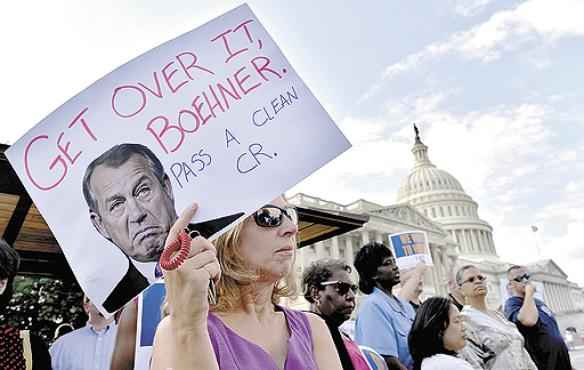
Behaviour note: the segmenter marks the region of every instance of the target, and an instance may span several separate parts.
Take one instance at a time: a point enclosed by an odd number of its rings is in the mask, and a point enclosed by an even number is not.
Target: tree
[[[76,281],[68,281],[44,277],[17,276],[14,281],[14,293],[8,305],[0,316],[0,322],[6,322],[15,326],[22,330],[28,330],[38,335],[48,344],[52,343],[55,329],[60,324],[66,322],[71,323],[76,330],[86,324],[87,318],[82,306],[83,293]]]

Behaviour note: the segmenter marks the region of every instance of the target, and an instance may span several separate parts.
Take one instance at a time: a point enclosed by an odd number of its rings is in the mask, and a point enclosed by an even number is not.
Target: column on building
[[[559,300],[559,304],[560,310],[561,312],[565,310],[564,299],[562,292],[561,285],[560,285],[556,283],[556,289],[558,296]]]
[[[554,310],[554,312],[558,310],[555,294],[553,287],[553,285],[550,281],[547,285],[549,294],[548,293],[550,303],[549,305],[553,312]]]
[[[339,258],[339,246],[338,237],[336,236],[331,239],[331,257],[337,259],[335,258]]]
[[[369,243],[370,239],[369,233],[368,230],[364,229],[362,229],[361,232],[361,241],[362,245]]]
[[[556,288],[560,304],[560,311],[564,311],[565,310],[564,299],[561,288],[561,285],[557,284],[556,283]]]
[[[437,262],[439,258],[437,249],[433,244],[429,243],[430,253],[435,266],[434,267],[431,271],[432,281],[433,286],[436,293],[439,294],[439,290],[440,282],[439,275],[437,267]]]
[[[477,251],[480,253],[484,252],[483,251],[481,247],[482,247],[482,243],[480,242],[479,235],[479,230],[475,229],[472,230],[472,231],[474,239],[476,243]]]
[[[477,247],[475,244],[474,239],[473,241],[472,229],[467,229],[468,236],[472,251],[476,254],[477,252]]]
[[[487,253],[491,253],[492,252],[491,247],[489,244],[489,239],[488,232],[485,230],[481,230],[481,236],[483,240],[483,244],[485,247],[485,251],[487,251]]]
[[[375,239],[377,242],[387,244],[384,239],[383,233],[379,232],[376,232],[375,235]]]
[[[347,264],[351,266],[353,266],[353,258],[354,254],[353,245],[353,240],[352,238],[349,234],[345,239],[345,252],[344,259]]]
[[[467,251],[464,241],[463,235],[461,230],[457,230],[455,231],[457,239],[456,237],[456,239],[458,244],[460,248],[460,252],[462,253],[466,253]]]
[[[323,242],[321,240],[320,242],[314,243],[316,255],[316,259],[321,259],[327,257],[325,251],[325,247]]]
[[[493,239],[492,233],[489,232],[488,235],[488,237],[490,245],[491,250],[494,255],[496,253],[496,251]]]
[[[447,271],[447,265],[446,248],[439,247],[438,257],[439,263],[436,267],[436,261],[435,264],[435,268],[438,267],[438,285],[436,290],[442,295],[446,295],[447,293],[446,284],[448,280]]]
[[[467,245],[467,249],[469,252],[470,253],[474,253],[473,245],[472,245],[469,234],[469,230],[467,229],[463,229],[463,231],[465,239],[465,244]]]
[[[569,310],[568,297],[566,287],[564,284],[562,284],[558,287],[560,287],[561,296],[562,296],[563,307],[564,311],[568,311]]]
[[[555,283],[552,283],[552,289],[553,291],[556,304],[556,308],[555,306],[556,312],[560,312],[561,310],[561,306],[560,297],[558,293],[557,286]]]

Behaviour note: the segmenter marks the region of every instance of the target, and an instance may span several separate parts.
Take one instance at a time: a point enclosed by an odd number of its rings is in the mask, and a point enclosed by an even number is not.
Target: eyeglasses
[[[527,273],[526,273],[522,275],[514,278],[513,280],[516,282],[521,283],[529,281],[530,277],[531,276]]]
[[[346,295],[349,291],[350,289],[354,294],[356,293],[358,289],[357,285],[345,282],[340,281],[336,280],[338,281],[329,281],[320,283],[321,286],[325,286],[332,285],[338,293],[340,295]]]
[[[280,226],[283,222],[283,216],[286,216],[294,225],[298,225],[298,216],[297,212],[295,208],[291,207],[282,208],[274,205],[269,204],[264,206],[258,210],[254,214],[254,220],[258,226],[263,227],[271,228]]]
[[[487,278],[486,276],[482,275],[475,275],[477,276],[473,276],[464,281],[460,284],[461,286],[466,283],[468,282],[473,283],[476,281],[477,281],[481,282],[486,280]]]

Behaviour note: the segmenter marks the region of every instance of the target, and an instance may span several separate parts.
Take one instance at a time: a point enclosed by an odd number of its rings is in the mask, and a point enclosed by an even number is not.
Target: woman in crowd
[[[353,282],[350,274],[353,269],[341,260],[333,259],[323,259],[312,263],[303,273],[303,286],[304,296],[311,305],[311,311],[323,317],[329,329],[335,345],[344,370],[370,370],[367,362],[361,353],[356,343],[347,336],[339,331],[339,327],[342,323],[349,319],[355,307],[355,294],[358,288]]]
[[[408,338],[409,347],[414,363],[414,370],[439,370],[443,369],[456,370],[473,370],[470,364],[463,360],[456,357],[457,351],[461,350],[465,344],[463,332],[462,319],[458,310],[446,297],[432,297],[423,302],[418,310]]]
[[[272,203],[261,208],[237,226],[217,239],[214,245],[200,236],[193,238],[188,260],[177,269],[166,273],[165,280],[169,315],[164,318],[158,327],[153,350],[152,369],[190,370],[194,369],[215,370],[255,369],[270,370],[338,370],[342,368],[330,334],[323,320],[317,316],[288,309],[277,304],[280,298],[293,294],[294,277],[291,273],[295,256],[297,227],[297,216],[294,208],[289,206],[283,197],[278,197]],[[167,245],[173,242],[194,216],[196,209],[196,204],[182,214],[170,231]],[[207,299],[210,279],[217,282],[218,294],[217,304],[210,306]]]
[[[465,345],[464,349],[460,352],[460,356],[466,360],[476,369],[511,370],[533,370],[537,369],[524,346],[524,339],[514,324],[509,321],[499,312],[487,309],[486,298],[487,294],[486,277],[474,265],[467,265],[460,268],[456,275],[456,280],[467,303],[461,312],[464,320],[465,334],[474,342],[484,346],[494,353],[494,358],[484,362],[484,354],[475,346]]]
[[[359,345],[370,347],[382,356],[390,369],[412,369],[413,363],[408,347],[407,338],[414,320],[415,312],[410,303],[396,296],[392,292],[393,287],[400,283],[400,276],[396,261],[388,247],[381,243],[372,242],[363,246],[356,255],[354,265],[359,274],[359,288],[368,296],[361,305],[357,317],[355,331],[355,339]]]

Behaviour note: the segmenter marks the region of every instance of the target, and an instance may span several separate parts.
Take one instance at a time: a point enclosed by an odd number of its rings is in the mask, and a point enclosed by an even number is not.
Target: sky
[[[584,246],[580,235],[584,228],[584,162],[577,160],[584,155],[584,73],[584,21],[584,2],[580,0],[537,0],[349,1],[341,2],[332,0],[280,2],[256,0],[247,2],[298,72],[353,145],[351,149],[287,193],[301,192],[345,204],[361,198],[385,205],[394,204],[401,180],[412,170],[413,121],[418,124],[432,163],[454,175],[479,205],[479,216],[493,225],[495,243],[502,260],[521,264],[540,258],[553,258],[572,280],[584,286]],[[62,1],[32,2],[23,0],[0,5],[0,39],[3,45],[0,66],[2,72],[0,142],[11,143],[64,102],[113,69],[152,48],[198,26],[244,2],[240,1],[216,1],[152,0],[79,2]]]

